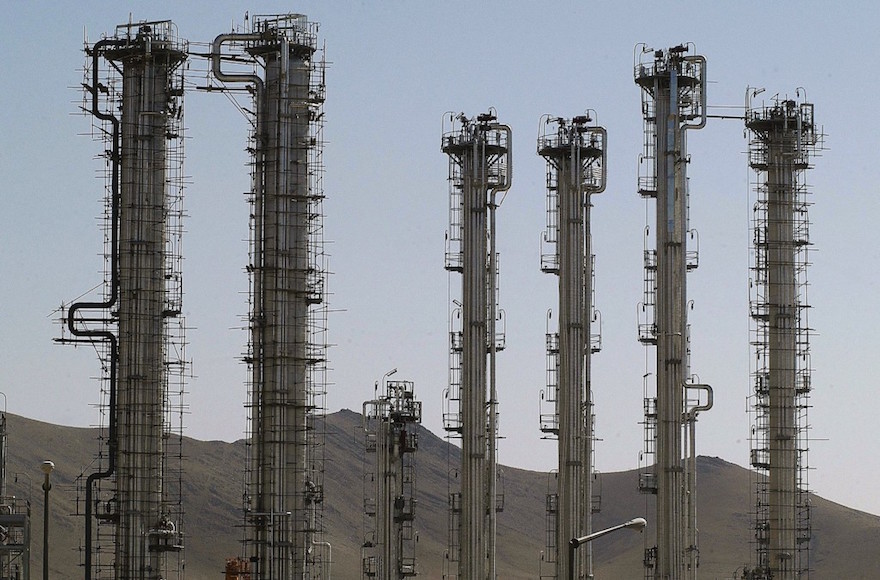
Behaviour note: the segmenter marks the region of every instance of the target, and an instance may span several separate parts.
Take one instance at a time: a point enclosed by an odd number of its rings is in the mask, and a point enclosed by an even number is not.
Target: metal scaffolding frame
[[[695,579],[699,562],[696,522],[696,477],[695,426],[698,412],[710,409],[712,404],[711,387],[701,384],[690,374],[688,308],[686,273],[698,266],[696,249],[688,250],[688,243],[696,243],[696,233],[689,229],[686,132],[704,127],[706,120],[706,59],[698,55],[689,55],[693,45],[682,45],[658,51],[637,45],[634,66],[634,80],[641,89],[645,136],[638,183],[639,194],[647,200],[655,199],[654,246],[650,245],[651,224],[645,229],[645,297],[639,308],[638,337],[646,346],[655,348],[656,360],[648,363],[645,375],[645,448],[640,457],[640,492],[656,496],[656,544],[645,549],[645,577],[650,580]],[[700,393],[705,393],[707,400],[701,403]]]
[[[94,344],[102,363],[102,400],[100,406],[101,449],[93,472],[77,481],[85,518],[84,568],[86,578],[163,579],[183,577],[182,439],[186,372],[189,366],[185,354],[186,339],[182,308],[181,242],[183,231],[183,66],[189,49],[170,20],[119,24],[114,35],[87,46],[82,111],[92,115],[92,136],[105,145],[101,155],[106,193],[104,208],[105,277],[101,301],[76,302],[67,309],[63,320],[71,336],[62,335],[59,342]]]
[[[496,513],[503,508],[503,496],[498,493],[497,452],[497,396],[495,386],[495,354],[504,347],[504,316],[498,305],[498,258],[495,248],[495,212],[503,199],[496,196],[509,190],[511,179],[511,128],[497,122],[494,110],[474,117],[449,113],[444,118],[441,149],[449,158],[450,223],[448,232],[445,265],[448,271],[462,273],[462,291],[450,316],[450,384],[444,395],[444,427],[450,436],[462,439],[461,471],[450,469],[449,545],[443,573],[445,579],[495,580]],[[460,491],[453,491],[452,473],[460,477]]]
[[[6,413],[5,409],[0,415],[0,580],[30,580],[30,559],[31,543],[30,528],[31,520],[30,499],[21,499],[8,494],[7,479],[8,438]]]
[[[542,395],[541,429],[547,436],[558,440],[558,464],[555,489],[547,498],[548,530],[552,528],[541,564],[541,579],[592,578],[592,553],[590,545],[579,551],[571,571],[565,553],[570,539],[589,535],[592,530],[592,514],[598,511],[598,500],[594,492],[594,438],[590,363],[592,354],[600,349],[600,335],[591,324],[598,321],[598,312],[594,308],[594,258],[591,248],[590,220],[591,196],[605,191],[607,170],[607,134],[604,128],[592,124],[593,118],[589,114],[569,119],[547,116],[542,118],[537,151],[547,161],[547,229],[542,237],[541,270],[558,276],[559,310],[556,332],[547,332],[548,385]]]
[[[802,101],[774,98],[771,104],[751,105],[751,99],[762,91],[749,89],[747,93],[746,126],[749,133],[749,165],[753,169],[752,274],[750,282],[750,306],[752,325],[752,376],[754,391],[751,397],[751,459],[755,501],[753,515],[755,559],[747,577],[751,580],[791,580],[808,578],[810,570],[809,549],[811,536],[808,470],[809,431],[808,413],[811,385],[809,309],[807,271],[809,264],[809,193],[805,173],[811,166],[811,158],[821,150],[823,136],[814,124],[813,104]]]
[[[212,44],[212,73],[219,86],[209,85],[208,90],[235,90],[231,85],[251,91],[254,98],[249,149],[252,153],[251,232],[249,343],[245,359],[251,371],[247,405],[250,417],[245,499],[245,549],[254,579],[319,578],[329,569],[329,545],[323,538],[324,415],[326,386],[327,310],[325,282],[327,267],[323,236],[323,105],[325,92],[323,48],[318,45],[318,25],[297,14],[252,17],[246,31],[219,35]]]

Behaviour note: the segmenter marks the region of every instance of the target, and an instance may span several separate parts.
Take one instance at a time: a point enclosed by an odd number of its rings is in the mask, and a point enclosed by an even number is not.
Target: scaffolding
[[[694,48],[686,44],[658,51],[637,45],[633,77],[641,90],[644,125],[644,148],[640,158],[638,190],[643,199],[656,201],[653,248],[651,242],[651,224],[646,226],[644,258],[644,298],[639,307],[638,339],[648,347],[656,349],[653,363],[648,359],[644,385],[645,447],[640,457],[639,487],[641,492],[656,496],[656,545],[648,546],[647,536],[644,562],[646,580],[695,579],[699,562],[696,522],[696,480],[695,425],[698,413],[712,407],[712,390],[690,374],[688,308],[686,274],[698,265],[696,249],[696,233],[689,229],[686,132],[702,128],[706,121],[706,60],[703,56],[687,54]]]
[[[547,116],[542,119],[537,151],[547,161],[547,228],[542,238],[541,270],[558,275],[559,311],[556,331],[546,333],[548,385],[542,395],[541,428],[547,437],[558,439],[558,467],[553,491],[548,493],[547,506],[548,529],[553,525],[553,535],[549,534],[540,574],[541,578],[592,578],[592,553],[589,545],[579,551],[571,571],[564,553],[570,539],[591,534],[592,515],[599,502],[594,493],[594,437],[590,366],[591,354],[600,349],[600,333],[593,333],[593,323],[598,321],[598,312],[594,308],[594,258],[591,248],[590,220],[591,196],[605,190],[607,169],[607,134],[604,128],[592,124],[593,118],[589,114],[569,119]]]
[[[495,354],[504,348],[504,314],[498,307],[498,256],[495,250],[495,214],[503,199],[496,196],[509,190],[511,175],[511,128],[498,122],[493,110],[473,118],[453,113],[445,115],[441,147],[449,159],[450,220],[445,261],[446,270],[462,274],[462,289],[450,316],[450,383],[444,398],[444,427],[451,438],[460,438],[462,443],[461,469],[449,469],[449,543],[444,572],[445,579],[495,580],[496,514],[503,506],[503,498],[498,492],[497,451],[497,398],[495,386]],[[452,474],[460,478],[459,491],[453,491]]]
[[[822,135],[814,123],[812,103],[776,98],[770,104],[752,105],[750,101],[761,90],[750,90],[747,94],[746,126],[749,132],[749,164],[753,171],[752,270],[750,303],[753,347],[752,376],[754,391],[751,397],[751,460],[755,498],[753,521],[755,559],[748,577],[752,580],[791,580],[808,578],[810,570],[809,549],[811,536],[808,470],[808,414],[811,385],[809,309],[807,271],[809,264],[809,190],[805,180],[812,158],[822,149]]]
[[[140,22],[118,25],[113,35],[86,47],[82,111],[92,115],[92,136],[104,145],[100,154],[105,190],[103,230],[105,274],[100,300],[73,302],[64,314],[61,342],[94,345],[102,362],[100,417],[101,448],[89,474],[78,478],[78,511],[85,519],[83,558],[86,578],[143,579],[183,578],[182,440],[185,386],[188,365],[182,305],[183,162],[183,68],[188,48],[171,21]]]
[[[0,580],[30,580],[30,550],[31,546],[30,527],[30,501],[20,499],[8,494],[7,487],[7,425],[5,409],[0,416]]]
[[[386,380],[396,369],[382,377],[382,395],[378,393],[380,383],[376,384],[377,398],[364,403],[363,415],[365,440],[364,501],[365,527],[362,560],[362,579],[367,580],[403,580],[417,575],[416,554],[416,535],[414,524],[416,505],[415,453],[418,448],[422,404],[414,398],[414,384],[410,381],[392,381]]]
[[[297,14],[251,17],[244,31],[218,35],[211,50],[213,80],[206,90],[251,92],[254,103],[252,113],[243,108],[251,124],[249,149],[252,159],[250,265],[250,338],[245,359],[251,369],[248,393],[249,437],[245,499],[245,547],[253,579],[319,578],[329,571],[329,544],[323,540],[323,496],[327,328],[326,276],[327,266],[323,236],[323,105],[325,93],[323,48],[318,46],[318,25]]]

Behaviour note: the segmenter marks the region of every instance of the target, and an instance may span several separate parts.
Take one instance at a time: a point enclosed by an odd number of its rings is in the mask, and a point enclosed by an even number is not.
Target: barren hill
[[[57,467],[52,476],[50,539],[52,578],[81,578],[79,547],[82,540],[82,518],[70,515],[76,512],[75,478],[90,464],[97,449],[96,430],[57,426],[9,415],[9,493],[32,499],[33,528],[32,577],[40,577],[42,548],[42,475],[38,467],[44,459],[52,459]],[[185,441],[187,456],[185,494],[186,574],[191,579],[221,578],[225,557],[239,554],[241,533],[240,503],[245,452],[244,442]],[[700,579],[732,579],[735,570],[750,560],[749,510],[752,503],[748,470],[716,458],[700,457],[698,463],[698,508],[701,554]],[[327,417],[327,455],[324,510],[332,552],[334,578],[359,579],[362,526],[363,454],[357,433],[361,419],[358,413],[344,410]],[[880,517],[853,510],[814,495],[812,559],[815,579],[880,579]],[[498,520],[499,577],[505,579],[536,578],[546,530],[544,509],[548,475],[504,466],[505,507]],[[417,458],[418,500],[416,527],[419,531],[418,558],[422,578],[441,578],[447,527],[447,472],[459,462],[458,449],[423,429]],[[596,579],[642,578],[642,558],[645,542],[654,534],[650,526],[644,535],[624,531],[594,542]],[[646,496],[638,495],[636,471],[602,474],[602,512],[594,519],[597,530],[647,513]]]

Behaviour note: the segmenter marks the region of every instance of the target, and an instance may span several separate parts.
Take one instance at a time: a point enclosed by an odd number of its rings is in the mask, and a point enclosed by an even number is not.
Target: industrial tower
[[[504,347],[503,312],[498,309],[498,258],[495,248],[495,212],[501,201],[497,195],[509,190],[511,179],[511,128],[498,122],[493,110],[471,119],[462,114],[446,114],[441,149],[449,158],[450,215],[445,264],[447,271],[462,273],[461,301],[455,299],[450,324],[450,383],[445,395],[444,427],[451,437],[460,437],[462,441],[462,460],[460,472],[460,491],[450,493],[449,545],[444,577],[465,580],[495,580],[496,514],[504,505],[497,491],[497,400],[495,384],[495,354]]]
[[[222,84],[241,84],[237,89],[251,91],[254,101],[250,149],[252,153],[251,232],[249,346],[246,358],[251,370],[249,397],[249,460],[244,504],[246,549],[254,580],[320,579],[329,563],[329,546],[322,537],[324,405],[326,361],[325,255],[323,245],[322,176],[324,76],[323,51],[318,47],[317,26],[301,14],[252,17],[249,31],[219,35],[212,44],[212,72],[223,90],[235,90]]]
[[[184,346],[180,247],[183,215],[182,132],[183,63],[188,51],[170,20],[119,25],[114,35],[86,47],[83,111],[93,114],[93,132],[103,143],[106,188],[104,237],[107,284],[101,301],[75,302],[64,315],[71,337],[62,337],[61,342],[88,343],[98,347],[105,376],[105,400],[101,410],[108,423],[102,433],[104,447],[98,457],[98,469],[79,484],[84,487],[85,537],[84,557],[85,577],[112,578],[116,580],[182,578],[183,572],[181,521],[181,459]]]
[[[541,414],[541,430],[550,437],[558,439],[558,466],[555,492],[548,496],[547,548],[542,564],[541,579],[592,578],[592,556],[589,544],[579,551],[571,571],[567,557],[568,544],[571,539],[592,533],[592,516],[599,508],[598,490],[594,488],[593,418],[590,376],[590,356],[601,347],[599,328],[594,335],[592,324],[598,318],[593,299],[593,256],[591,248],[590,219],[591,196],[605,191],[607,169],[606,156],[607,133],[604,128],[589,124],[594,120],[588,115],[568,119],[544,116],[536,152],[547,160],[547,227],[543,239],[541,270],[558,276],[559,300],[557,331],[547,333],[547,387],[541,402],[550,408]]]
[[[30,580],[30,500],[22,500],[7,494],[7,421],[5,409],[0,415],[0,580]]]
[[[820,149],[821,133],[815,128],[812,103],[775,98],[770,105],[753,106],[747,101],[746,126],[749,132],[749,163],[754,172],[753,257],[750,304],[754,347],[751,444],[751,463],[754,468],[755,498],[754,525],[756,558],[749,580],[793,580],[809,577],[810,509],[808,482],[808,403],[811,381],[807,288],[808,251],[810,246],[806,174],[811,158]],[[758,90],[746,94],[750,102]]]
[[[640,160],[639,194],[645,198],[655,200],[655,249],[648,249],[649,224],[646,229],[645,272],[645,297],[640,309],[639,340],[648,346],[656,346],[656,361],[652,372],[649,364],[645,377],[645,450],[641,457],[640,492],[656,495],[656,546],[646,548],[644,561],[646,578],[652,580],[676,580],[696,578],[698,559],[696,520],[695,444],[694,437],[697,412],[711,408],[711,389],[706,385],[696,385],[689,369],[689,329],[687,317],[686,273],[697,266],[697,252],[688,248],[688,240],[696,240],[696,232],[689,230],[686,134],[689,129],[701,129],[706,123],[706,59],[700,55],[688,55],[693,46],[685,45],[654,51],[641,44],[634,70],[635,82],[641,89],[645,135],[644,150]],[[652,393],[647,380],[652,373],[656,377],[656,391]],[[707,393],[708,400],[701,405],[699,392]]]
[[[388,381],[395,369],[383,376],[382,385],[383,394],[379,394],[379,383],[376,384],[376,399],[364,402],[363,415],[368,468],[364,473],[365,497],[365,531],[362,562],[362,579],[367,580],[403,580],[417,575],[416,556],[416,534],[413,526],[416,504],[415,454],[418,444],[422,404],[414,398],[414,384],[410,381]]]

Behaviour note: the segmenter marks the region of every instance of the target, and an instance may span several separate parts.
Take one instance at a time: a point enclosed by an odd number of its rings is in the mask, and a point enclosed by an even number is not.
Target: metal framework
[[[645,198],[655,200],[654,249],[649,244],[650,225],[646,226],[645,273],[645,299],[640,305],[639,340],[649,347],[657,347],[653,373],[650,364],[645,375],[645,448],[641,457],[640,492],[656,495],[656,545],[645,548],[645,577],[652,580],[695,579],[699,560],[696,523],[695,423],[698,412],[711,408],[711,387],[696,384],[689,370],[689,327],[687,321],[688,302],[685,275],[698,264],[696,249],[688,250],[688,241],[696,241],[696,232],[689,230],[686,131],[703,128],[706,121],[706,60],[703,56],[687,54],[693,46],[685,45],[655,51],[639,44],[634,71],[635,82],[641,89],[645,134],[644,151],[640,158],[639,194]],[[656,378],[656,390],[651,392],[650,375]],[[709,399],[701,405],[699,394],[704,391]]]
[[[496,513],[503,508],[503,496],[497,492],[497,399],[495,385],[495,354],[504,347],[504,316],[498,305],[498,258],[495,248],[495,212],[501,202],[496,195],[509,190],[511,179],[511,128],[497,122],[494,110],[471,119],[462,114],[447,114],[444,121],[441,149],[449,158],[450,223],[447,235],[446,270],[462,273],[462,292],[450,317],[450,382],[445,394],[444,427],[451,437],[460,437],[462,441],[460,491],[450,491],[449,545],[444,573],[446,579],[495,580]]]
[[[410,381],[387,381],[392,372],[383,377],[383,393],[379,397],[377,384],[377,398],[364,403],[363,413],[367,467],[364,474],[365,531],[362,560],[362,579],[401,580],[418,575],[416,556],[416,534],[413,526],[416,508],[416,487],[415,456],[418,446],[422,404],[414,398],[414,384]]]
[[[753,514],[755,553],[754,566],[747,577],[753,580],[795,580],[809,577],[810,511],[808,476],[808,414],[811,380],[807,283],[810,244],[806,174],[812,158],[821,149],[821,134],[814,125],[813,105],[807,102],[775,98],[770,105],[751,106],[750,99],[760,91],[750,91],[747,95],[746,126],[749,132],[749,165],[753,169],[754,213],[752,225],[752,268],[750,305],[754,354],[752,373],[754,392],[751,398],[751,460],[755,490],[755,508]]]
[[[329,566],[329,544],[323,540],[324,402],[326,383],[327,313],[325,284],[326,264],[323,240],[323,134],[324,70],[323,49],[318,46],[318,25],[297,14],[252,17],[249,30],[217,36],[212,47],[212,74],[223,90],[235,90],[224,83],[253,92],[254,113],[249,115],[252,126],[249,145],[252,152],[251,233],[249,343],[246,358],[251,370],[248,407],[250,412],[249,453],[244,504],[247,554],[253,579],[321,578]]]
[[[589,535],[592,531],[592,514],[599,510],[599,498],[594,487],[594,436],[590,370],[591,354],[601,349],[600,328],[593,334],[592,322],[598,322],[598,312],[594,308],[594,258],[591,248],[590,220],[591,196],[605,191],[607,169],[607,134],[604,128],[591,124],[592,117],[585,115],[568,119],[544,116],[536,152],[547,160],[547,228],[543,237],[541,269],[558,276],[559,308],[557,331],[547,333],[548,384],[542,396],[541,430],[549,437],[558,439],[558,464],[555,493],[548,495],[548,543],[541,565],[541,579],[592,578],[592,554],[590,544],[579,551],[572,571],[566,558],[568,542],[573,538]]]
[[[7,487],[7,425],[5,409],[0,416],[0,580],[30,580],[30,501],[17,498],[8,494]]]
[[[93,136],[105,144],[101,153],[106,189],[104,226],[106,280],[101,301],[72,303],[63,317],[71,336],[62,336],[61,342],[94,344],[98,350],[103,366],[101,417],[102,446],[95,471],[78,481],[84,498],[85,540],[83,551],[86,578],[160,579],[183,578],[182,539],[182,425],[186,345],[182,312],[181,248],[183,208],[183,67],[188,48],[171,21],[126,23],[117,27],[114,35],[86,47],[83,111],[93,115]]]

